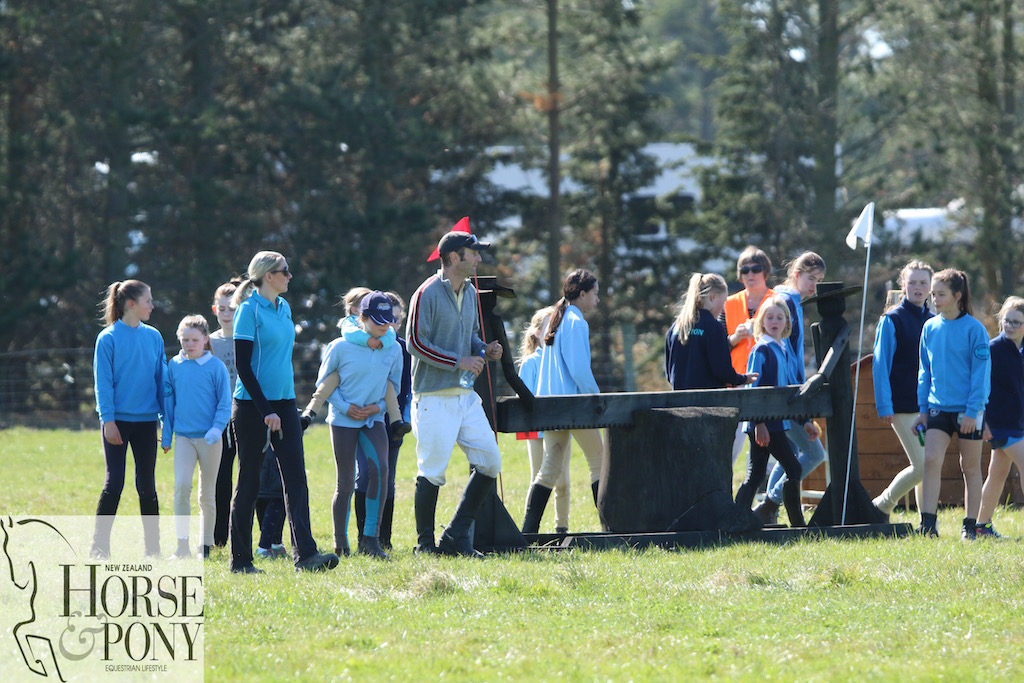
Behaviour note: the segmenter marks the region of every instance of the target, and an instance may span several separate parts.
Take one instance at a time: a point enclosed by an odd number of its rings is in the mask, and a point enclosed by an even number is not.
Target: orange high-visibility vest
[[[732,335],[740,324],[748,320],[748,309],[746,291],[744,290],[727,298],[724,309],[727,334]],[[749,354],[755,344],[755,340],[753,336],[745,339],[731,349],[732,366],[739,374],[745,374],[747,370],[747,361]],[[774,295],[773,290],[769,288],[761,300],[758,310],[764,305],[765,301]]]

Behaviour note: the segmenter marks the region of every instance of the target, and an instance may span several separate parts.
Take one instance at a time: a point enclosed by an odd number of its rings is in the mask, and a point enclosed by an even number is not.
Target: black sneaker
[[[931,537],[939,537],[939,534],[935,526],[929,526],[921,525],[915,529],[915,534]]]
[[[246,565],[239,567],[232,567],[230,571],[233,573],[242,574],[265,574],[264,570],[258,568],[252,565]]]
[[[962,527],[961,536],[962,540],[971,541],[976,540],[977,536],[976,530],[974,524],[970,525],[965,525]]]
[[[999,539],[1003,538],[1003,535],[997,532],[994,528],[991,522],[983,524],[976,524],[975,529],[976,537]]]
[[[318,552],[306,558],[295,563],[295,570],[298,572],[302,571],[319,572],[333,569],[338,565],[339,561],[338,556],[332,553],[322,553]]]

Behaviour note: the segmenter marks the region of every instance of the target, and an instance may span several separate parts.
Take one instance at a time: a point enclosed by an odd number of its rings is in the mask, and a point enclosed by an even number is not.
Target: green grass
[[[995,524],[1011,540],[968,544],[958,540],[960,509],[940,513],[940,538],[806,541],[783,546],[752,544],[697,551],[540,552],[490,558],[484,562],[413,556],[412,490],[415,473],[414,444],[410,438],[399,461],[394,560],[385,564],[356,556],[326,575],[296,575],[288,562],[264,562],[265,576],[241,577],[229,574],[225,550],[217,549],[206,566],[206,664],[208,680],[468,680],[550,680],[677,681],[699,679],[802,681],[869,680],[1017,680],[1024,669],[1024,519],[1019,511],[998,509]],[[0,446],[3,477],[0,511],[9,514],[92,514],[104,475],[98,432],[38,431],[18,428],[4,431]],[[313,528],[322,547],[331,545],[330,502],[335,474],[325,427],[316,425],[306,436]],[[502,435],[505,504],[518,523],[528,483],[528,465],[524,445]],[[572,529],[599,530],[582,457],[573,455]],[[439,504],[438,521],[447,522],[466,477],[466,459],[456,450]],[[159,455],[158,487],[164,513],[171,512],[171,456]],[[130,470],[120,513],[138,514]],[[895,514],[892,520],[916,522],[916,515]],[[542,529],[551,529],[550,511]]]

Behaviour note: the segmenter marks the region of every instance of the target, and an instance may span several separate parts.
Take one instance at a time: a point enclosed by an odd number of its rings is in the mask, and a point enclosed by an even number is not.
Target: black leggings
[[[232,435],[232,428],[229,424],[222,437],[222,455],[219,468],[216,486],[216,515],[214,531],[214,544],[218,546],[227,545],[231,502],[233,490],[233,472],[236,455],[236,444]]]
[[[783,488],[783,500],[792,526],[803,526],[803,517],[800,502],[800,482],[802,478],[802,468],[784,431],[769,431],[769,444],[766,448],[757,444],[753,434],[749,434],[749,446],[748,466],[746,478],[737,491],[735,503],[743,509],[749,510],[758,487],[765,478],[769,455],[773,455],[786,472],[787,480]]]
[[[135,484],[139,497],[141,515],[158,515],[158,504],[155,479],[155,469],[157,454],[157,421],[131,422],[116,420],[115,423],[122,437],[122,445],[111,444],[101,435],[106,466],[106,479],[99,499],[96,515],[116,515],[125,482],[127,450],[130,444],[135,464]]]
[[[318,553],[317,546],[312,536],[309,509],[309,497],[305,468],[301,426],[295,400],[269,401],[269,408],[281,418],[281,434],[273,433],[271,447],[264,451],[267,440],[267,427],[261,414],[252,401],[234,399],[232,420],[239,464],[238,478],[232,503],[230,531],[231,547],[231,569],[238,569],[252,565],[252,528],[254,511],[260,488],[260,474],[264,457],[276,457],[284,487],[284,499],[291,530],[293,559],[297,562]]]

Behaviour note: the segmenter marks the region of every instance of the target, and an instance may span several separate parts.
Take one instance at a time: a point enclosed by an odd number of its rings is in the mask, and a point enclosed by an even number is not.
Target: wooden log
[[[738,532],[761,528],[760,522],[750,510],[742,511],[732,501],[731,447],[737,423],[738,409],[719,407],[638,410],[634,416],[635,426],[625,428],[615,427],[609,428],[609,446],[603,464],[598,499],[599,514],[604,530],[617,533],[637,533],[671,531],[720,531]]]
[[[634,392],[536,397],[532,411],[517,397],[502,397],[497,400],[497,418],[498,432],[516,432],[633,426],[635,411],[658,408],[695,407],[734,407],[738,409],[738,419],[762,421],[783,418],[796,419],[832,415],[832,401],[828,383],[822,383],[802,396],[798,386],[652,392]]]

